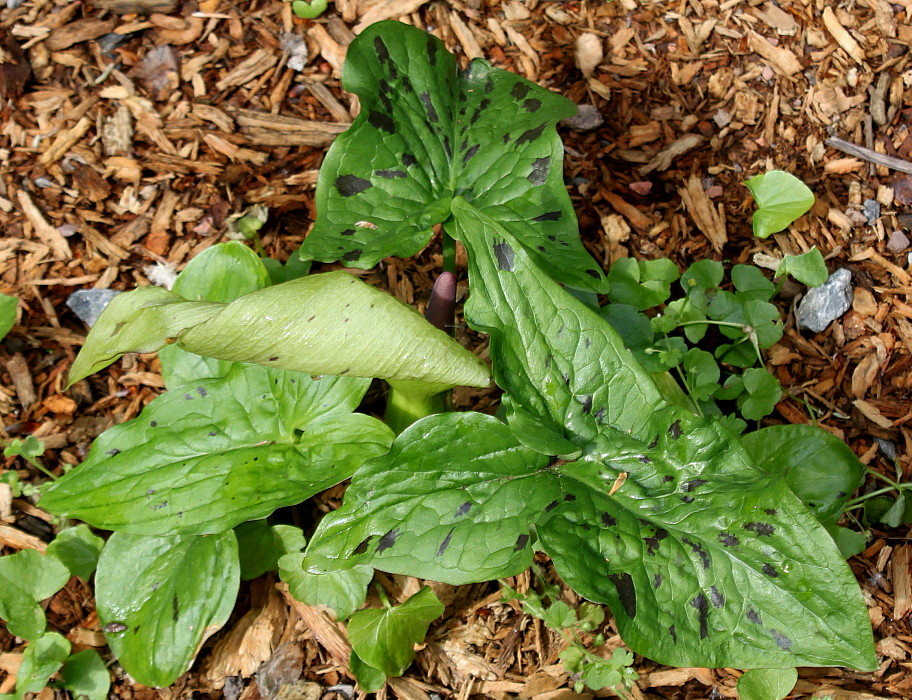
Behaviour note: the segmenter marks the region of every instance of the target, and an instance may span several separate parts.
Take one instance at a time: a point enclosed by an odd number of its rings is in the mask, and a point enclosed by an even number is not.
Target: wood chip
[[[47,545],[44,541],[37,537],[26,533],[14,527],[5,525],[0,525],[0,545],[16,550],[33,549],[45,553]]]
[[[463,21],[457,12],[452,11],[449,18],[450,26],[460,43],[468,59],[483,58],[484,54],[478,42],[469,26]]]
[[[823,23],[827,30],[833,37],[842,49],[846,51],[852,59],[861,65],[865,65],[865,53],[857,42],[847,30],[841,24],[830,6],[826,6],[823,10],[822,17]]]
[[[627,202],[620,196],[612,192],[605,191],[603,194],[604,199],[619,213],[623,215],[634,227],[642,231],[649,231],[655,224],[654,219]]]
[[[577,65],[585,78],[590,78],[597,67],[602,61],[604,57],[601,38],[595,34],[586,32],[581,34],[576,40],[575,45],[575,52]]]
[[[893,422],[882,415],[879,409],[875,406],[861,399],[855,399],[852,403],[866,418],[876,425],[885,429],[893,428]]]
[[[277,588],[283,595],[287,604],[295,610],[320,644],[342,665],[347,669],[351,651],[351,647],[343,630],[332,618],[329,614],[315,607],[306,605],[292,598],[288,592],[287,584],[278,584]]]
[[[56,228],[47,223],[43,215],[34,203],[28,193],[24,190],[18,190],[17,196],[20,206],[34,229],[35,233],[40,240],[48,246],[55,257],[67,260],[72,259],[72,252],[68,242]]]
[[[771,2],[767,2],[761,9],[755,10],[755,14],[771,28],[775,30],[780,36],[793,36],[797,34],[799,26],[791,14],[790,14]]]
[[[90,0],[90,4],[100,9],[109,11],[116,14],[131,14],[168,13],[174,11],[178,5],[178,0]]]
[[[333,69],[333,74],[337,77],[341,75],[342,69],[345,61],[346,49],[330,35],[328,31],[320,24],[315,24],[308,29],[308,36],[317,46],[319,50],[319,54],[328,62]]]
[[[891,578],[893,585],[894,608],[893,613],[894,619],[898,621],[906,617],[912,609],[912,545],[905,544],[898,547],[891,556],[890,563]]]
[[[260,49],[254,52],[216,83],[216,89],[221,91],[231,87],[236,87],[245,85],[264,73],[278,63],[279,57],[273,52],[264,49]]]
[[[83,138],[93,124],[92,120],[87,117],[82,117],[74,126],[58,134],[49,148],[38,159],[39,163],[46,166],[59,160],[78,142]]]
[[[792,76],[802,71],[802,65],[793,52],[787,48],[774,46],[767,40],[755,32],[751,31],[749,36],[750,48],[769,62],[774,70],[786,76]]]
[[[698,134],[685,134],[658,153],[644,166],[639,171],[643,176],[654,171],[662,171],[667,170],[678,157],[699,146],[706,142],[706,138]]]
[[[362,5],[361,21],[353,29],[354,34],[358,34],[373,23],[392,18],[400,17],[414,12],[428,1],[426,0],[366,0]]]
[[[237,109],[230,112],[236,121],[240,129],[249,139],[251,143],[261,145],[285,146],[292,145],[327,146],[333,142],[336,137],[348,128],[349,124],[306,120],[295,117],[268,113],[245,109]]]
[[[51,51],[60,51],[76,44],[96,39],[113,31],[117,23],[113,18],[104,20],[86,19],[67,23],[53,30],[44,42],[47,49]]]
[[[721,252],[723,246],[728,241],[724,208],[721,202],[715,208],[703,188],[701,179],[694,173],[688,179],[685,187],[678,190],[686,208],[700,231],[709,239],[713,249],[717,252]]]

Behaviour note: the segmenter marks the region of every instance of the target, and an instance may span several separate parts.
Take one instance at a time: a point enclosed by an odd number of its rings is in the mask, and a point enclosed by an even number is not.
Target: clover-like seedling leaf
[[[327,0],[295,0],[292,4],[292,9],[295,15],[303,19],[315,19],[324,13],[328,5]]]
[[[267,517],[278,507],[294,505],[347,478],[365,459],[386,452],[393,436],[388,428],[373,417],[353,413],[370,384],[370,379],[327,377],[314,380],[309,375],[236,364],[225,377],[202,380],[165,393],[149,404],[137,418],[108,430],[96,439],[85,462],[53,483],[41,499],[42,508],[104,529],[150,535],[221,533],[249,520]]]
[[[15,323],[18,304],[18,298],[16,297],[0,294],[0,339],[5,337]]]
[[[803,215],[813,206],[815,200],[812,192],[801,180],[784,171],[773,170],[756,176],[743,183],[749,189],[757,204],[758,208],[752,217],[754,236],[765,238],[786,228]]]
[[[811,425],[779,425],[765,428],[743,435],[742,442],[759,468],[784,479],[791,491],[803,501],[822,523],[836,522],[852,494],[864,481],[865,469],[855,454],[845,443],[826,431]]]
[[[737,685],[738,696],[740,700],[783,700],[795,686],[798,678],[797,668],[785,668],[783,669],[755,669],[746,671],[738,680]]]
[[[441,391],[456,385],[487,386],[489,374],[483,362],[417,313],[391,296],[344,272],[329,272],[259,289],[229,303],[190,301],[158,287],[143,287],[115,297],[94,325],[70,372],[70,384],[109,364],[126,352],[152,352],[174,342],[187,351],[231,362],[255,363],[268,367],[307,373],[439,383]]]
[[[776,269],[776,277],[790,275],[796,280],[810,287],[818,287],[825,283],[829,275],[822,255],[816,247],[806,253],[799,255],[786,255]]]
[[[15,554],[0,558],[0,617],[5,621],[7,630],[13,635],[29,640],[35,640],[44,632],[46,625],[44,612],[39,602],[51,596],[63,587],[70,578],[70,572],[58,559],[41,554],[34,550],[23,550]]]
[[[699,401],[708,399],[717,390],[720,377],[720,370],[718,364],[710,353],[693,347],[684,356],[683,365],[689,394],[695,400]]]
[[[124,669],[138,682],[151,687],[167,686],[188,669],[202,642],[226,622],[234,606],[239,586],[239,568],[236,539],[232,531],[207,537],[195,536],[148,537],[116,532],[108,539],[99,561],[96,582],[97,611],[110,647]]]
[[[18,699],[25,698],[28,693],[35,693],[44,689],[52,675],[60,669],[70,652],[70,643],[62,636],[55,632],[47,632],[30,643],[23,654],[21,663],[16,674],[16,687],[13,697]]]
[[[670,285],[679,278],[680,274],[675,264],[667,258],[649,261],[638,261],[632,258],[622,258],[613,264],[608,274],[609,290],[608,294],[611,302],[633,306],[640,311],[654,307],[666,301],[671,294]]]
[[[782,396],[782,391],[779,382],[764,368],[750,368],[745,371],[742,377],[745,391],[737,397],[738,408],[746,420],[760,420],[771,412]]]
[[[99,537],[93,534],[86,525],[81,524],[61,531],[48,546],[46,554],[57,559],[66,566],[72,575],[88,581],[96,567],[98,559],[105,542]]]
[[[467,71],[459,72],[456,60],[439,39],[416,28],[388,20],[371,25],[350,44],[343,72],[343,87],[359,96],[363,108],[350,129],[338,137],[323,160],[316,192],[317,220],[301,249],[305,258],[369,268],[388,255],[410,256],[428,243],[435,223],[452,229],[452,198],[463,197],[507,227],[513,235],[548,272],[570,286],[603,292],[604,275],[580,243],[576,220],[563,180],[563,148],[554,125],[577,112],[574,104],[563,97],[480,59],[471,60]]]
[[[353,614],[348,624],[348,634],[353,650],[363,662],[389,676],[400,676],[411,663],[415,655],[414,646],[423,641],[431,622],[443,614],[444,607],[429,587],[424,586],[421,590],[399,605],[380,609],[366,609]]]
[[[421,419],[398,437],[389,455],[369,461],[355,476],[342,508],[324,517],[306,553],[314,569],[327,571],[362,565],[456,584],[515,574],[530,563],[533,547],[547,552],[564,581],[585,599],[610,605],[621,635],[632,650],[666,664],[683,666],[778,667],[843,664],[868,669],[876,667],[871,630],[857,583],[826,531],[779,477],[760,470],[735,436],[712,418],[701,418],[667,402],[606,321],[559,288],[504,229],[464,202],[453,203],[470,234],[456,230],[468,253],[472,291],[465,314],[472,327],[487,333],[497,381],[516,406],[546,422],[582,449],[579,459],[568,462],[524,447],[499,420],[479,414],[444,414]]]
[[[106,700],[111,683],[110,674],[104,662],[95,649],[87,649],[68,656],[60,672],[62,686],[69,691],[74,698],[84,697],[90,700]]]
[[[769,280],[765,276],[759,268],[751,265],[735,265],[731,272],[731,278],[739,298],[746,300],[753,300],[768,301],[775,295],[775,285]]]

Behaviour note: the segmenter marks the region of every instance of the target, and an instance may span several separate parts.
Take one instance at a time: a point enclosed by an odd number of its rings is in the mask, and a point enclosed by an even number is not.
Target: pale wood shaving
[[[365,28],[378,21],[405,16],[414,12],[427,2],[427,0],[367,0],[362,8],[361,21],[351,30],[356,34],[361,33]]]
[[[478,42],[469,26],[464,22],[457,12],[454,11],[450,13],[449,20],[450,26],[460,43],[468,59],[483,58],[484,54]]]
[[[47,548],[46,543],[38,537],[28,534],[17,528],[6,525],[0,525],[0,545],[16,550],[32,549],[44,553]]]
[[[749,34],[749,41],[751,49],[769,62],[774,70],[786,76],[791,76],[801,72],[803,66],[792,51],[787,48],[774,46],[767,40],[752,30]]]
[[[72,259],[72,253],[69,243],[56,228],[47,223],[43,215],[34,203],[28,193],[24,190],[18,190],[17,199],[25,215],[31,224],[38,238],[49,247],[54,256],[67,260]]]
[[[842,49],[854,60],[861,65],[865,65],[865,54],[863,50],[854,38],[841,24],[830,6],[826,6],[823,10],[822,17],[823,23],[827,30],[833,37]]]
[[[694,173],[688,179],[685,187],[678,190],[684,204],[700,231],[709,239],[712,246],[717,252],[721,252],[723,246],[728,240],[724,208],[721,203],[715,208],[706,194],[699,177]]]

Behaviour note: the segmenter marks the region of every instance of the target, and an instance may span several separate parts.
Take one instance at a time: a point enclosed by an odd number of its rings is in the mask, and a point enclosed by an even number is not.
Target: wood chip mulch
[[[258,205],[270,211],[264,241],[269,253],[283,259],[301,243],[315,217],[313,190],[324,150],[358,112],[358,101],[341,89],[339,78],[347,44],[370,22],[392,17],[432,31],[464,60],[478,56],[560,92],[604,120],[593,129],[561,128],[567,151],[566,177],[587,247],[606,266],[621,256],[670,257],[682,266],[703,258],[749,263],[755,254],[799,253],[817,245],[832,268],[845,267],[853,274],[854,302],[851,310],[818,335],[797,331],[790,306],[784,339],[769,353],[772,366],[787,392],[771,421],[821,424],[841,438],[870,466],[892,476],[894,451],[905,481],[912,479],[912,275],[911,268],[912,172],[912,0],[853,0],[832,6],[808,0],[633,0],[554,2],[531,0],[339,0],[317,21],[298,20],[282,0],[254,0],[241,6],[225,0],[8,0],[0,17],[0,291],[21,297],[19,324],[0,346],[0,411],[4,436],[34,435],[46,443],[51,466],[77,465],[98,433],[135,415],[163,389],[155,356],[131,356],[64,393],[65,375],[87,331],[63,302],[76,289],[129,289],[176,269],[226,235],[228,219]],[[207,643],[193,669],[168,690],[134,685],[114,663],[114,697],[143,699],[198,696],[272,700],[296,681],[291,697],[344,697],[351,692],[345,633],[324,613],[295,602],[268,577],[245,588],[230,624]],[[557,658],[561,639],[501,599],[495,585],[435,588],[448,607],[409,671],[378,698],[579,698]],[[874,673],[805,668],[791,697],[912,698],[912,546],[908,528],[873,530],[868,549],[850,562],[864,591],[882,664]],[[818,198],[811,213],[766,241],[752,238],[744,179],[772,168],[788,170],[808,183]],[[635,698],[734,698],[738,671],[660,667],[638,656]],[[50,624],[67,635],[74,647],[105,649],[89,588],[75,579],[46,605]],[[363,277],[422,309],[441,258],[436,242],[413,260],[388,259]],[[5,499],[0,491],[0,553],[43,548],[52,535],[49,516],[26,499]],[[0,693],[11,692],[23,645],[0,626]],[[418,580],[393,575],[382,578],[398,600],[418,590]],[[464,408],[490,409],[492,396],[462,390],[456,400]],[[35,480],[22,462],[10,457],[3,466]],[[340,488],[321,496],[320,507],[339,501]]]

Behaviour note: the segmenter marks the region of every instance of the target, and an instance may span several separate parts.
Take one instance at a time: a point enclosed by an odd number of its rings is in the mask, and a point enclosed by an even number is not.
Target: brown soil
[[[19,323],[0,347],[0,411],[6,436],[35,435],[47,444],[46,464],[79,464],[94,436],[135,415],[163,388],[155,356],[130,356],[68,392],[63,381],[87,330],[63,303],[76,288],[128,289],[146,283],[152,265],[181,266],[226,235],[226,218],[260,204],[271,212],[264,240],[270,255],[284,259],[302,241],[315,217],[313,187],[325,149],[359,109],[338,81],[346,45],[369,22],[394,17],[432,31],[462,58],[482,56],[601,112],[605,123],[592,131],[560,128],[567,147],[566,178],[587,247],[606,267],[619,256],[670,257],[682,266],[704,257],[746,263],[756,253],[798,253],[817,245],[830,266],[853,271],[854,308],[819,335],[798,331],[789,307],[785,336],[768,357],[788,396],[771,417],[772,422],[810,423],[810,410],[874,469],[895,473],[883,447],[893,445],[906,481],[912,478],[909,388],[912,384],[912,279],[904,230],[912,218],[912,176],[884,165],[883,154],[905,161],[912,153],[909,0],[865,0],[832,7],[806,0],[727,0],[543,2],[536,0],[339,0],[317,21],[298,20],[281,0],[255,0],[242,6],[224,0],[110,0],[30,0],[0,12],[0,291],[21,298]],[[409,672],[377,697],[423,698],[524,697],[553,700],[578,697],[557,659],[562,640],[500,598],[496,585],[435,588],[448,607]],[[278,680],[301,680],[288,697],[333,697],[326,689],[348,683],[346,637],[327,615],[292,602],[265,577],[244,590],[229,625],[207,643],[193,669],[168,690],[135,686],[114,663],[113,695],[125,698],[227,697],[254,700],[263,694],[250,672],[268,660]],[[792,697],[912,697],[912,548],[908,529],[872,529],[867,550],[850,561],[869,605],[881,666],[873,673],[804,668]],[[787,230],[764,241],[752,238],[745,178],[772,168],[786,169],[810,184],[818,199],[813,211]],[[736,670],[666,669],[638,656],[634,697],[735,697]],[[67,635],[76,649],[95,647],[109,659],[89,588],[75,578],[46,605],[50,624]],[[413,260],[385,260],[364,278],[422,309],[441,258],[435,243]],[[53,535],[49,516],[25,499],[0,500],[0,553],[43,547]],[[0,626],[0,692],[10,692],[23,646]],[[291,69],[282,43],[285,31],[304,38],[311,56],[302,71]],[[494,398],[482,391],[457,394],[459,406],[490,410]],[[381,577],[396,599],[418,590],[415,578]],[[863,160],[826,145],[832,135],[869,149]],[[39,481],[23,462],[10,457],[4,467]],[[881,204],[870,223],[861,210],[867,199]],[[340,488],[318,498],[321,509],[338,502]],[[269,631],[257,637],[250,630],[254,619]]]

